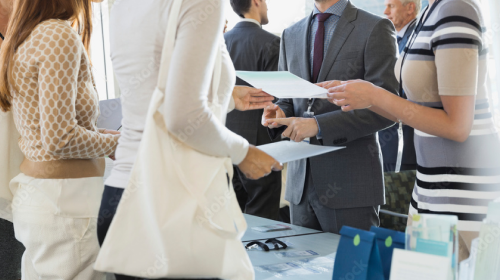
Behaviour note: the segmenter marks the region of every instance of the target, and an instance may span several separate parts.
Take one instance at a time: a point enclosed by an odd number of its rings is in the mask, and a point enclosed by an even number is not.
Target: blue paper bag
[[[377,227],[372,226],[370,231],[376,233],[376,242],[378,246],[384,274],[386,280],[389,280],[390,276],[390,272],[392,261],[392,257],[394,248],[405,249],[405,233]]]
[[[375,233],[344,226],[340,231],[341,237],[338,247],[334,265],[333,280],[384,280],[384,276],[377,243],[375,240]]]

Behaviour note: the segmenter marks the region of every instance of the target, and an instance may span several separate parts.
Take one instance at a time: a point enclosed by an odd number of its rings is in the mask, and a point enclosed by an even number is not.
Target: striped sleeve
[[[482,30],[480,16],[479,12],[469,3],[462,1],[452,1],[445,3],[440,7],[437,22],[431,26],[426,26],[427,29],[432,29],[433,33],[431,39],[431,47],[435,55],[435,60],[438,78],[439,95],[450,96],[469,96],[477,94],[478,72],[478,66],[479,54],[482,48]]]

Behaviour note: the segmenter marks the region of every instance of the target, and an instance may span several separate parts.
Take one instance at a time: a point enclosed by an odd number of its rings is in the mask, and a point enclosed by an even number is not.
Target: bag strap
[[[176,39],[178,21],[182,3],[182,0],[174,0],[172,6],[168,21],[167,28],[162,51],[159,74],[157,87],[162,91],[164,91],[166,87],[171,60],[175,44],[175,37]]]
[[[175,40],[177,33],[177,27],[182,4],[182,0],[174,0],[168,21],[166,34],[165,36],[160,65],[158,81],[157,87],[163,92],[165,91],[168,79],[169,70],[175,44]],[[220,42],[217,53],[212,83],[212,104],[219,104],[218,92],[221,75],[221,61],[222,63],[221,46],[222,42]]]
[[[222,45],[221,47],[222,42],[219,43],[217,54],[216,57],[214,72],[212,83],[212,104],[217,105],[219,105],[218,91],[221,77],[222,59],[222,55],[221,50],[222,52]]]

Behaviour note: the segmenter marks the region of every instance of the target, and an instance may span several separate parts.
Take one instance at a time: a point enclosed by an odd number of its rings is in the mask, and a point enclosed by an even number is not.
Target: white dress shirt
[[[260,24],[257,20],[249,18],[247,19],[248,18],[244,18],[239,21],[241,22],[251,22],[256,24],[260,27],[262,28],[261,22]]]
[[[397,32],[397,37],[403,38],[406,32],[409,27],[416,19],[414,19],[404,26],[401,30]]]

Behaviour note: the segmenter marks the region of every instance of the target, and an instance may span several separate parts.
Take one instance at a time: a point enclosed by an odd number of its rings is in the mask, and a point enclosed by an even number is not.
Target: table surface
[[[279,222],[250,215],[244,214],[248,225],[248,230],[242,239],[245,246],[249,241],[276,238],[280,240],[292,244],[287,250],[272,250],[268,252],[257,250],[249,250],[248,254],[255,269],[256,280],[288,279],[293,280],[331,280],[333,273],[333,261],[340,239],[340,235],[332,234]],[[285,224],[291,226],[293,230],[272,232],[264,233],[252,230],[251,227],[270,225],[275,224]],[[276,255],[276,253],[287,252],[305,251],[310,250],[319,255],[289,258]]]
[[[248,229],[242,239],[243,242],[258,240],[263,240],[273,238],[277,238],[295,236],[309,234],[317,234],[322,232],[319,231],[302,227],[289,224],[276,221],[246,214],[244,214],[246,220],[248,225]],[[252,227],[264,226],[271,225],[275,225],[278,224],[283,224],[291,227],[291,230],[282,231],[266,232],[261,232],[253,230],[252,231]]]
[[[291,247],[285,250],[272,250],[267,252],[258,250],[253,250],[247,252],[255,269],[256,280],[286,279],[295,280],[331,280],[333,273],[333,260],[327,260],[334,258],[340,240],[340,236],[332,233],[320,233],[316,234],[281,238],[279,240],[291,243]],[[276,253],[285,252],[305,251],[310,250],[318,254],[314,256],[299,257],[289,258],[277,256]],[[289,267],[287,264],[295,265],[297,268],[293,270],[289,269],[281,272],[278,267],[283,265]],[[273,266],[276,270],[275,272],[263,271],[265,265],[269,269],[271,264],[280,266]],[[312,262],[303,262],[307,260]]]

